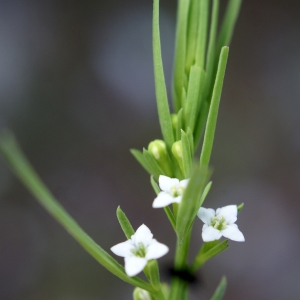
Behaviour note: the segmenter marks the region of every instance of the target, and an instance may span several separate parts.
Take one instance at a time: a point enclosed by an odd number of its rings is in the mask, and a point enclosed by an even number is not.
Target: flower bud
[[[176,141],[172,146],[172,152],[177,161],[182,172],[184,173],[183,164],[183,157],[182,142],[180,141]]]
[[[165,142],[161,140],[155,140],[151,142],[150,141],[148,148],[149,153],[151,154],[158,164],[164,173],[164,175],[166,175],[170,177],[173,175],[171,163],[167,150]]]
[[[133,299],[136,300],[151,300],[151,297],[147,291],[137,287],[134,290],[133,295]]]

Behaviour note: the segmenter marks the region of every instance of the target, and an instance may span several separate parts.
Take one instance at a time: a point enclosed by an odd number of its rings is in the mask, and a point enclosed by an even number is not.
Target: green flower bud
[[[136,300],[151,300],[151,296],[150,295],[147,291],[137,287],[134,290],[133,295],[133,299]]]
[[[166,176],[171,177],[173,175],[171,162],[168,154],[165,142],[161,140],[155,140],[151,142],[150,141],[148,148],[149,153],[151,154],[158,164]]]
[[[176,141],[172,146],[172,152],[177,161],[182,172],[184,173],[183,164],[183,157],[182,142],[180,141]]]

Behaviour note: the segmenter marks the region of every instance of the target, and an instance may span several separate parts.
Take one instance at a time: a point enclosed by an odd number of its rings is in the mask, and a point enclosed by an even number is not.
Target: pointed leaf
[[[120,207],[121,206],[118,206],[116,214],[119,222],[124,233],[127,238],[127,239],[131,239],[131,236],[134,235],[135,232],[127,217]]]
[[[210,190],[212,183],[213,182],[209,182],[204,189],[204,190],[201,196],[197,210],[198,212],[199,210],[207,196]]]

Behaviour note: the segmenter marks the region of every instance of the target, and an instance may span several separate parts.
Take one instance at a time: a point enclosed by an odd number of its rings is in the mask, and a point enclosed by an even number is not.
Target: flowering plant
[[[81,228],[55,199],[42,182],[22,153],[11,133],[7,131],[2,132],[0,138],[0,151],[15,173],[41,204],[100,264],[117,277],[134,286],[133,298],[141,300],[187,300],[189,283],[187,279],[179,275],[183,271],[192,275],[205,263],[228,248],[228,239],[241,242],[245,240],[243,235],[236,225],[237,216],[243,205],[231,205],[215,210],[202,207],[212,185],[210,178],[212,172],[209,166],[220,100],[228,55],[230,41],[242,0],[230,0],[219,33],[217,35],[219,0],[213,0],[210,10],[210,0],[179,0],[178,4],[173,91],[174,114],[170,113],[162,63],[159,28],[159,0],[154,0],[153,17],[153,50],[156,97],[159,119],[163,139],[151,141],[147,149],[140,150],[132,149],[131,153],[150,175],[152,186],[157,195],[152,204],[153,208],[163,208],[174,230],[177,240],[174,263],[174,273],[170,286],[161,283],[157,259],[167,254],[169,247],[155,240],[149,228],[143,224],[135,232],[122,209],[117,207],[117,217],[127,240],[112,247],[111,251],[118,256],[124,257],[125,269],[112,256],[93,241]],[[204,222],[202,236],[204,243],[191,264],[187,263],[192,228],[197,216]],[[215,300],[222,299],[226,286],[226,279],[223,278],[212,298]],[[199,162],[193,157],[204,133]],[[147,281],[135,276],[144,271]],[[227,239],[219,241],[222,236]]]

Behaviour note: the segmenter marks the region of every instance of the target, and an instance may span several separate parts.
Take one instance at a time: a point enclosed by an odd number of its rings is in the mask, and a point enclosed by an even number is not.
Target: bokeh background
[[[175,238],[162,210],[152,210],[151,205],[154,195],[149,183],[149,177],[129,153],[129,148],[145,148],[151,140],[161,137],[156,111],[153,78],[151,40],[152,0],[132,0],[88,1],[48,0],[40,1],[2,0],[0,4],[0,126],[12,128],[32,164],[57,198],[86,231],[106,250],[125,239],[115,216],[116,207],[120,204],[135,228],[144,223],[150,227],[156,238],[174,248]],[[206,201],[206,206],[215,208],[229,204],[246,203],[237,223],[247,239],[245,243],[230,242],[230,249],[208,263],[199,274],[199,283],[192,288],[190,299],[209,299],[223,274],[227,276],[229,284],[225,300],[299,299],[300,261],[299,211],[300,175],[300,84],[300,3],[292,0],[244,1],[231,47],[212,158],[214,168],[213,187]],[[117,279],[96,262],[46,213],[11,173],[1,158],[0,163],[0,298],[4,300],[66,300],[131,299],[132,287]],[[171,82],[176,6],[175,0],[161,0],[161,29],[164,64],[167,82]],[[201,235],[202,221],[195,223],[191,253],[192,258],[202,244]],[[164,279],[169,281],[168,270],[172,262],[172,249],[169,255],[160,260]]]

